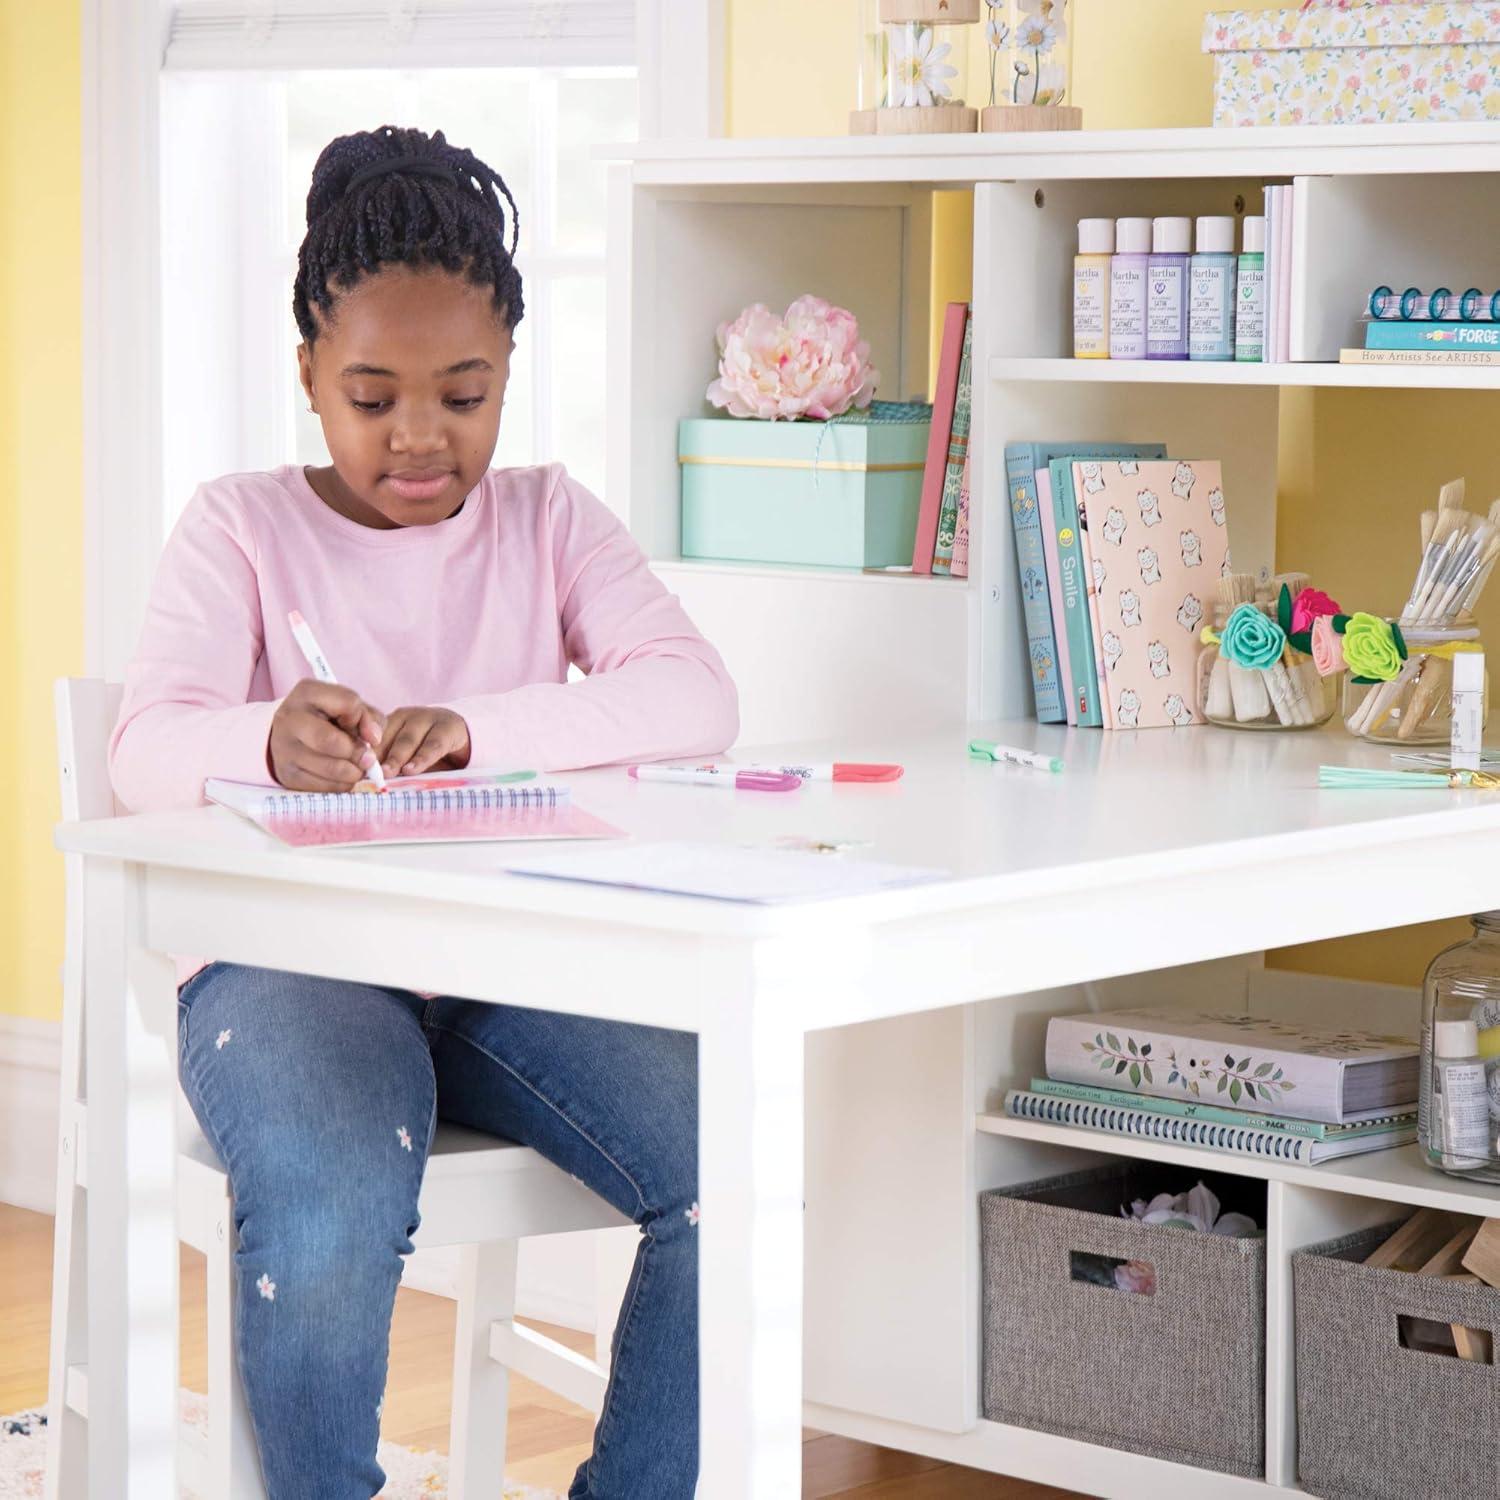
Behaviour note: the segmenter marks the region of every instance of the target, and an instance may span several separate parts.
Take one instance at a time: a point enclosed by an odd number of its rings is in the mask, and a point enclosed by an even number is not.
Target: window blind
[[[381,67],[628,66],[635,61],[635,0],[178,0],[171,12],[163,64],[168,69],[218,70]]]

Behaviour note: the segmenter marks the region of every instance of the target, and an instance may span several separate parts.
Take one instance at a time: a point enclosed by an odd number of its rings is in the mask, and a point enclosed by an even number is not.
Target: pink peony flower
[[[1307,587],[1293,600],[1291,616],[1291,634],[1296,635],[1311,629],[1315,620],[1320,617],[1342,613],[1341,607],[1322,591]]]
[[[782,318],[759,302],[748,307],[731,323],[720,325],[717,336],[720,353],[719,376],[707,389],[707,399],[734,417],[770,420],[808,417],[824,420],[870,404],[880,376],[869,361],[869,344],[860,340],[854,314],[811,295],[794,300]]]
[[[1311,655],[1316,669],[1322,677],[1334,676],[1344,671],[1346,667],[1344,656],[1342,638],[1335,632],[1331,615],[1320,615],[1313,622],[1311,628]]]

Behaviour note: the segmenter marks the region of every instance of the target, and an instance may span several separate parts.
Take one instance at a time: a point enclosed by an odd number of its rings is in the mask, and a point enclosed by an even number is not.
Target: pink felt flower
[[[1311,656],[1317,671],[1324,677],[1335,676],[1346,669],[1342,638],[1333,628],[1333,621],[1331,615],[1321,615],[1313,621],[1311,628]]]
[[[809,417],[824,420],[870,404],[880,375],[869,362],[869,345],[860,339],[854,314],[811,295],[794,300],[782,318],[758,302],[748,307],[732,322],[720,326],[717,335],[720,353],[719,376],[707,389],[707,400],[736,417],[769,420]]]
[[[1340,606],[1322,591],[1307,587],[1293,600],[1291,615],[1291,634],[1295,635],[1312,629],[1314,621],[1321,617],[1339,614],[1343,612]]]

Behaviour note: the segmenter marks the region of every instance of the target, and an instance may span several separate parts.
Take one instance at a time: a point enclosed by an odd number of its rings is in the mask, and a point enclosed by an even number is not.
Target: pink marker
[[[774,771],[707,765],[697,767],[638,765],[627,768],[632,778],[642,781],[697,785],[738,790],[767,791],[792,791],[802,786],[802,778]]]
[[[767,769],[796,777],[805,781],[832,781],[838,783],[888,783],[899,779],[903,774],[903,767],[897,764],[861,763],[823,763],[819,764],[789,764],[760,769]]]

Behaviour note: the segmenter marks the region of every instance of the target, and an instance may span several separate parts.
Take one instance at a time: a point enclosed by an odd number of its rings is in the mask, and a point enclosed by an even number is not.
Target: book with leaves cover
[[[972,418],[972,350],[973,322],[971,318],[966,322],[962,346],[958,383],[940,506],[938,527],[933,556],[932,573],[951,576],[962,484],[966,468]]]
[[[1418,1096],[1419,1047],[1407,1038],[1344,1030],[1330,1030],[1221,1012],[1198,1012],[1167,1007],[1143,1007],[1129,1011],[1091,1012],[1052,1018],[1047,1030],[1046,1073],[1053,1080],[1098,1085],[1156,1097],[1251,1106],[1269,1115],[1339,1124],[1372,1111],[1411,1107]]]

